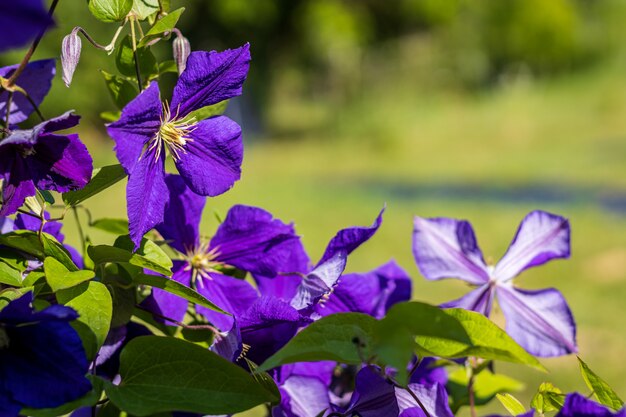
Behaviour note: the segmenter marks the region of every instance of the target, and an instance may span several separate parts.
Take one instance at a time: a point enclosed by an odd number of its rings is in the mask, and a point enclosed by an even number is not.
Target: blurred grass
[[[270,111],[277,120],[295,127],[315,121],[316,126],[297,140],[247,138],[242,180],[227,194],[208,201],[202,230],[209,236],[217,225],[211,209],[224,214],[233,203],[259,205],[286,221],[294,221],[313,260],[317,259],[334,233],[344,226],[370,224],[383,204],[388,204],[384,222],[378,234],[349,258],[348,271],[366,271],[394,257],[414,278],[414,298],[436,304],[461,295],[468,289],[456,280],[428,283],[420,275],[411,257],[412,215],[468,218],[473,224],[486,257],[494,262],[503,254],[520,221],[529,210],[540,208],[570,217],[573,230],[571,260],[555,262],[523,273],[516,283],[525,288],[556,287],[565,294],[577,320],[580,355],[622,395],[626,397],[626,366],[622,358],[626,337],[623,321],[626,292],[626,213],[609,212],[594,200],[594,191],[623,198],[626,194],[626,63],[617,60],[613,64],[575,75],[537,82],[523,78],[509,80],[496,89],[476,95],[427,94],[399,89],[404,84],[391,80],[360,94],[358,100],[346,105],[281,101]],[[587,394],[574,357],[543,361],[551,372],[546,375],[515,366],[498,365],[503,370],[527,383],[528,391],[519,397],[527,401],[541,381],[551,381],[565,391],[579,390]],[[438,194],[422,191],[423,183],[435,187],[445,185],[495,187],[513,192],[519,187],[543,185],[557,197],[545,199],[545,195],[521,199],[486,198],[465,193]],[[122,183],[86,204],[95,217],[124,217],[125,211]],[[114,162],[110,140],[101,141],[104,132],[86,124],[81,134],[93,152],[96,166]],[[577,190],[577,199],[559,201],[559,192],[565,189]],[[394,192],[397,185],[416,186],[415,192]],[[69,240],[76,245],[72,221],[67,221]],[[91,230],[93,240],[112,238]],[[496,405],[492,410],[505,412]]]

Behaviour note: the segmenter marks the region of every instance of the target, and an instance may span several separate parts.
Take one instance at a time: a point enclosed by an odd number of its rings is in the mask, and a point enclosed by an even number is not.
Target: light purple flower
[[[92,169],[92,160],[86,148],[79,138],[77,134],[57,135],[56,131],[76,126],[80,118],[68,111],[59,117],[43,122],[28,130],[15,130],[6,138],[0,141],[0,175],[3,180],[1,215],[8,215],[16,212],[18,208],[22,205],[27,197],[36,195],[36,189],[65,192],[82,188],[87,184],[91,177]]]
[[[43,0],[21,0],[17,1],[7,0],[0,0],[0,27],[2,27],[3,33],[0,37],[0,52],[5,50],[24,46],[33,39],[40,33],[54,23],[47,11]]]
[[[167,152],[171,155],[178,170],[188,187],[197,194],[205,196],[216,196],[230,189],[239,178],[243,152],[240,126],[225,116],[218,116],[203,120],[197,120],[189,113],[239,95],[248,71],[250,59],[249,44],[239,48],[222,52],[194,52],[189,55],[185,71],[181,75],[174,89],[171,103],[162,102],[157,82],[153,82],[123,109],[119,120],[107,126],[108,133],[114,140],[117,157],[129,176],[127,188],[127,208],[131,238],[137,247],[146,232],[163,221],[168,192],[165,182],[165,160]]]
[[[47,59],[30,62],[15,81],[15,85],[25,91],[30,97],[35,105],[39,106],[49,91],[56,72],[56,63],[54,59]],[[17,90],[12,96],[9,114],[9,126],[24,122],[35,110],[32,103],[28,100],[26,96]],[[3,89],[0,93],[0,120],[5,121],[7,110],[6,106],[9,100],[9,92]],[[8,79],[15,71],[19,65],[12,65],[6,67],[0,68],[0,78]]]
[[[489,315],[496,295],[506,319],[506,330],[516,341],[532,354],[545,357],[562,355],[576,352],[576,326],[570,310],[564,298],[556,289],[532,290],[519,289],[512,285],[512,280],[525,269],[543,264],[553,259],[570,257],[570,229],[568,219],[542,211],[533,211],[523,219],[506,253],[495,266],[487,266],[477,244],[474,232],[469,222],[447,218],[427,219],[415,216],[413,239],[413,253],[419,269],[427,279],[458,278],[478,287],[462,298],[446,303],[442,307],[459,307]]]

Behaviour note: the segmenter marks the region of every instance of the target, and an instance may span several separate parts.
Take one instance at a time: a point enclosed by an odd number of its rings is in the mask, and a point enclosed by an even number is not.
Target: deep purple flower
[[[517,415],[514,417],[534,417],[534,410],[532,409],[527,412],[522,414]],[[495,415],[492,415],[488,416],[485,417],[508,417],[510,416]]]
[[[626,417],[626,407],[622,408],[622,410],[615,412],[611,411],[606,407],[595,402],[577,393],[572,393],[567,395],[565,402],[562,408],[556,416],[557,417]]]
[[[129,221],[130,235],[136,246],[147,231],[163,221],[165,207],[167,203],[167,187],[165,183],[165,153],[171,154],[177,168],[187,186],[198,195],[214,196],[224,193],[239,179],[243,152],[240,126],[225,116],[218,116],[203,120],[196,120],[190,113],[203,107],[215,104],[241,94],[242,86],[247,74],[250,60],[249,45],[222,52],[194,52],[189,55],[185,71],[181,75],[174,89],[171,103],[162,103],[157,82],[153,82],[123,109],[119,120],[107,126],[108,134],[116,141],[115,150],[118,158],[129,176],[127,188],[127,208]]]
[[[54,305],[40,311],[34,311],[31,306],[33,298],[31,292],[9,303],[0,313],[0,416],[17,416],[22,407],[41,408],[55,407],[78,398],[91,390],[91,384],[85,377],[88,371],[88,361],[80,338],[69,322],[78,318],[77,313],[69,307]]]
[[[79,117],[68,112],[58,117],[44,122],[28,130],[15,130],[6,138],[0,141],[0,175],[3,181],[1,216],[15,213],[27,197],[36,195],[36,188],[61,192],[79,189],[85,186],[91,178],[92,168],[92,160],[86,148],[79,138],[77,134],[60,135],[54,132],[72,127],[78,124]]]
[[[361,369],[356,376],[355,385],[355,390],[352,395],[350,402],[346,408],[333,407],[335,411],[349,416],[356,415],[363,417],[398,416],[400,411],[394,386],[387,380],[381,376],[375,367],[368,366]]]
[[[413,239],[413,252],[419,269],[427,279],[458,278],[478,287],[463,297],[445,304],[441,307],[459,307],[489,315],[496,295],[506,320],[506,329],[513,339],[531,353],[538,356],[557,356],[576,352],[576,327],[570,309],[560,292],[552,288],[541,290],[525,290],[514,287],[511,281],[525,269],[540,265],[556,258],[567,258],[570,254],[570,229],[568,219],[542,211],[533,211],[523,219],[506,253],[494,267],[486,265],[469,222],[446,218],[427,219],[415,217]]]
[[[0,28],[2,26],[3,34],[0,38],[0,52],[9,49],[22,47],[32,40],[41,32],[50,26],[54,23],[45,7],[43,0],[21,0],[17,1],[7,0],[0,0]]]
[[[449,405],[447,392],[444,385],[439,383],[431,385],[409,384],[408,387],[420,401],[429,414],[434,417],[454,417]],[[426,417],[426,415],[421,407],[410,394],[406,389],[396,388],[396,395],[400,412],[400,417]]]
[[[56,61],[53,59],[47,59],[30,62],[15,81],[15,85],[26,92],[30,97],[35,105],[39,106],[49,91],[56,72]],[[9,126],[24,122],[35,110],[34,106],[23,93],[16,91],[12,95],[9,113]],[[0,120],[5,121],[7,112],[7,104],[9,100],[10,92],[3,89],[0,93]],[[2,78],[7,79],[12,76],[19,65],[12,65],[6,67],[0,68],[0,82]],[[5,39],[4,35],[0,38]]]
[[[391,306],[396,303],[410,300],[412,282],[407,273],[393,261],[389,262],[367,273],[355,273],[342,275],[337,285],[328,297],[327,301],[317,304],[316,309],[317,313],[322,316],[342,312],[356,312],[370,315],[379,319],[383,317]]]

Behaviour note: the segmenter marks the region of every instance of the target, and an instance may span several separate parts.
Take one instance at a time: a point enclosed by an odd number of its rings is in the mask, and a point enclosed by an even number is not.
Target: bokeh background
[[[419,274],[411,255],[412,216],[449,216],[471,220],[486,257],[494,263],[503,254],[524,214],[538,208],[568,216],[572,224],[572,258],[527,271],[516,282],[526,288],[556,287],[565,294],[577,320],[580,355],[624,397],[626,393],[626,155],[626,1],[620,0],[192,0],[172,0],[172,7],[187,7],[179,25],[194,49],[223,49],[251,42],[253,62],[243,97],[230,103],[227,113],[242,124],[246,149],[242,179],[228,194],[209,200],[203,226],[209,236],[217,226],[214,213],[224,213],[234,203],[258,205],[287,221],[294,221],[313,260],[320,256],[328,240],[341,226],[370,224],[381,206],[388,205],[380,232],[350,257],[349,271],[365,271],[394,258],[414,277],[414,298],[438,304],[461,295],[468,289],[460,281],[428,282]],[[99,70],[114,70],[114,60],[83,42],[83,54],[72,86],[68,90],[58,77],[42,111],[52,117],[72,107],[84,117],[80,129],[98,166],[116,162],[99,113],[115,109]],[[102,44],[108,43],[116,28],[91,18],[84,2],[64,1],[58,8],[58,27],[46,37],[35,58],[58,56],[62,37],[75,26],[81,25]],[[549,375],[506,364],[498,368],[525,382],[527,390],[517,396],[527,401],[540,382],[551,381],[564,390],[586,390],[574,357],[546,360]],[[87,203],[94,217],[125,217],[124,183]],[[171,42],[163,41],[155,46],[157,57],[171,59]],[[19,61],[22,51],[3,57],[3,65]],[[111,240],[110,236],[89,230],[92,240]],[[72,222],[68,222],[69,240],[78,244]]]

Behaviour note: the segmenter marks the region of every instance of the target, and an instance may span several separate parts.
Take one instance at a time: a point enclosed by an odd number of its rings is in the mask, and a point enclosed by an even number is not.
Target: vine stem
[[[470,409],[471,417],[476,417],[475,398],[474,386],[475,378],[474,368],[471,357],[470,360],[470,377],[468,383],[468,389],[469,405]]]
[[[7,86],[10,87],[14,85],[16,80],[21,74],[30,60],[35,51],[48,28],[46,27],[40,32],[33,42],[31,46],[20,63],[18,67],[15,71],[9,78],[7,81]],[[58,4],[59,0],[53,0],[48,12],[49,16],[52,16]]]
[[[136,21],[134,17],[131,17],[130,20],[131,35],[133,55],[133,59],[134,61],[137,80],[139,91],[141,93],[143,89],[141,78],[140,68],[138,58],[136,44],[136,38],[135,25]]]
[[[76,206],[73,206],[72,209],[73,213],[77,226],[78,231],[80,236],[81,244],[81,254],[82,252],[84,256],[85,255],[86,243],[85,235],[79,218],[78,211]]]

